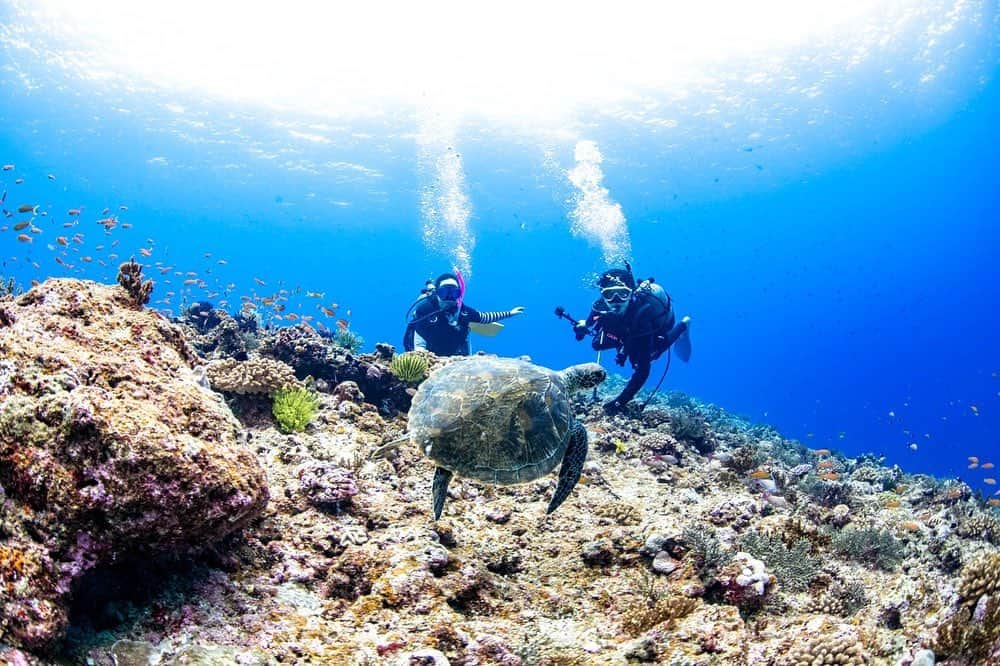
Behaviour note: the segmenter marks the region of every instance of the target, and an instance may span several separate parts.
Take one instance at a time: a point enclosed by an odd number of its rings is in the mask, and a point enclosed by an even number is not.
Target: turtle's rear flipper
[[[441,467],[437,467],[434,475],[432,487],[433,500],[434,520],[439,520],[447,495],[447,487],[453,475],[452,472]]]
[[[582,424],[575,421],[569,434],[569,442],[560,468],[558,485],[547,509],[546,513],[550,514],[556,510],[570,494],[580,477],[587,454],[587,435],[586,430]]]

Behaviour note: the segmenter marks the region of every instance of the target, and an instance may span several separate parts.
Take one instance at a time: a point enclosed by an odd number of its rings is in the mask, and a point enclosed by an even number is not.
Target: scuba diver
[[[576,321],[573,328],[577,342],[589,334],[594,336],[592,347],[597,350],[617,348],[616,363],[622,367],[628,359],[634,371],[625,387],[618,396],[602,405],[606,414],[611,415],[622,412],[646,381],[651,371],[651,363],[672,346],[681,360],[687,362],[692,354],[689,334],[691,318],[687,315],[676,325],[670,296],[651,277],[637,285],[630,264],[625,262],[626,269],[611,269],[602,274],[597,283],[602,296],[594,303],[587,319]]]
[[[523,313],[525,308],[518,306],[506,311],[480,312],[464,304],[465,282],[457,271],[443,274],[433,281],[428,281],[419,298],[410,309],[412,313],[404,334],[404,350],[409,351],[416,349],[425,349],[440,356],[468,355],[470,351],[469,336],[470,331],[489,336],[495,335],[503,326],[498,321]]]

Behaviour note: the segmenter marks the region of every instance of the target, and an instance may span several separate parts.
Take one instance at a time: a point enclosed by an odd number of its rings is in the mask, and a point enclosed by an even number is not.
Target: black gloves
[[[582,320],[575,323],[573,327],[574,334],[577,341],[581,341],[590,332],[585,322]]]
[[[622,413],[624,406],[617,398],[607,402],[603,404],[603,409],[606,415],[611,416]]]

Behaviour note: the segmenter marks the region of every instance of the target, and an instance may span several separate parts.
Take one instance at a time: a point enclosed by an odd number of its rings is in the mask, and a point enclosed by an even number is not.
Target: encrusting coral
[[[220,397],[198,384],[191,368],[197,360],[178,329],[156,312],[136,308],[117,288],[77,280],[55,279],[42,283],[4,306],[11,315],[0,329],[0,350],[8,365],[0,378],[0,642],[39,648],[58,640],[68,621],[67,609],[75,585],[84,575],[104,565],[146,553],[182,553],[201,548],[241,527],[263,510],[269,496],[263,469],[244,443],[242,429]]]

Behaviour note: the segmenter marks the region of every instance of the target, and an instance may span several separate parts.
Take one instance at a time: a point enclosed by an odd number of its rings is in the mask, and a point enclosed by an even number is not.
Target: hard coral
[[[863,666],[869,663],[869,658],[864,652],[862,644],[854,630],[844,627],[837,628],[824,626],[819,629],[819,633],[807,630],[791,647],[786,657],[780,662],[781,666]]]
[[[239,394],[264,394],[271,395],[283,388],[298,386],[298,381],[290,366],[280,361],[255,355],[242,362],[232,359],[211,362],[206,368],[206,375],[213,389],[223,392]]]
[[[128,294],[131,301],[135,307],[141,307],[149,302],[154,284],[151,279],[143,282],[142,265],[135,262],[134,257],[120,265],[117,278],[118,284],[124,288]]]

